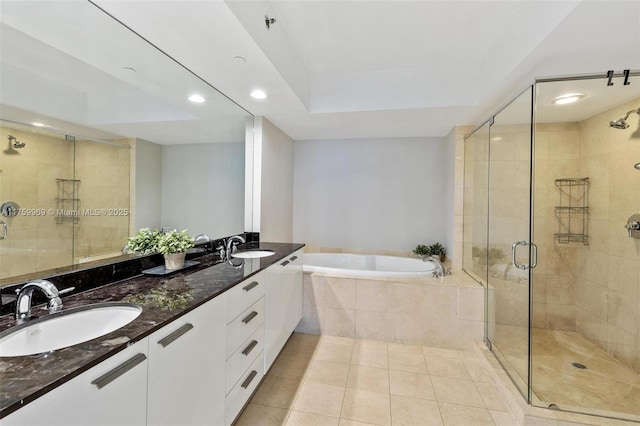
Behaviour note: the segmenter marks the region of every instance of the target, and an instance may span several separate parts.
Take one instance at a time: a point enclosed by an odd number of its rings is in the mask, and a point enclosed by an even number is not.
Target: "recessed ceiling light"
[[[503,137],[497,136],[496,137],[492,137],[491,140],[492,141],[498,141],[503,140]]]
[[[33,122],[31,123],[33,126],[40,127],[51,127],[47,125],[39,122]]]
[[[190,96],[189,96],[188,100],[194,103],[201,103],[205,102],[205,98],[198,94],[194,94]]]
[[[572,94],[568,94],[556,97],[553,101],[553,104],[560,105],[564,105],[576,102],[585,97],[585,95],[583,94],[578,93],[574,93]]]
[[[253,91],[252,91],[250,95],[252,97],[256,99],[264,99],[268,96],[267,95],[263,90],[257,89]]]
[[[124,66],[123,69],[127,71],[129,71],[135,73],[138,71],[135,68],[127,66]]]
[[[241,56],[236,56],[232,59],[237,63],[245,63],[247,59]]]

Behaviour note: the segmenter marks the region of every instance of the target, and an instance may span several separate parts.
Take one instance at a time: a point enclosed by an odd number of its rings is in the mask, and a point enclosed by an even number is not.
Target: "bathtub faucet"
[[[440,277],[444,275],[450,275],[451,273],[450,269],[445,269],[441,262],[437,257],[432,256],[428,256],[423,259],[425,261],[431,261],[436,265],[436,269],[433,273],[433,277],[436,278]]]

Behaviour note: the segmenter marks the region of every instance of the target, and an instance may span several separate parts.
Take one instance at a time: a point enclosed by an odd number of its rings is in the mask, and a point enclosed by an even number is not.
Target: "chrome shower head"
[[[12,144],[13,148],[19,149],[25,147],[26,145],[26,144],[17,140],[14,136],[10,135],[8,135],[8,139],[10,144]]]
[[[627,120],[630,114],[635,112],[636,114],[640,115],[640,108],[637,109],[628,111],[623,117],[622,117],[617,120],[614,121],[610,121],[609,126],[618,129],[624,129],[622,130],[629,128],[629,125],[626,120]]]
[[[626,121],[625,118],[621,118],[619,119],[614,121],[610,121],[609,125],[614,128],[617,129],[626,129],[630,126],[629,125]]]

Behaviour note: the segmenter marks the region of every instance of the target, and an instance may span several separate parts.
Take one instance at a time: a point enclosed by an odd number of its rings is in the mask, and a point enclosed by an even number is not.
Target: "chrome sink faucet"
[[[236,246],[239,244],[243,244],[246,242],[245,238],[239,235],[235,235],[237,236],[233,236],[229,237],[226,243],[226,251],[227,257],[229,257],[237,250]]]
[[[37,289],[41,291],[46,296],[48,300],[47,306],[49,313],[53,313],[59,310],[62,306],[62,301],[60,298],[60,293],[55,285],[49,281],[45,280],[35,280],[26,284],[17,291],[16,310],[15,318],[19,324],[29,320],[31,316],[31,306],[33,291]],[[73,290],[69,289],[64,292]]]

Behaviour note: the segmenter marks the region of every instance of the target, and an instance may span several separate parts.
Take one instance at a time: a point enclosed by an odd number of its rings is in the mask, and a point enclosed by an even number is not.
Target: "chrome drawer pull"
[[[241,352],[246,356],[250,355],[249,354],[255,347],[258,343],[258,341],[254,340]]]
[[[189,331],[195,327],[191,323],[187,323],[182,326],[167,336],[156,342],[164,347],[166,347],[170,344]]]
[[[147,359],[146,355],[139,353],[117,367],[108,372],[96,379],[91,382],[91,384],[96,385],[98,389],[100,389],[106,386],[139,364],[143,362]]]
[[[289,260],[293,262],[294,261],[299,257],[296,256],[294,256],[289,259]]]
[[[242,288],[247,292],[259,285],[259,282],[255,281],[252,282],[244,287]]]
[[[289,264],[291,262],[287,261],[285,261],[280,264],[280,265],[284,267],[285,266]]]
[[[242,320],[243,323],[247,324],[253,319],[257,316],[258,316],[258,313],[255,311],[253,311]]]
[[[246,389],[250,384],[257,374],[257,371],[253,370],[247,378],[240,386]]]

